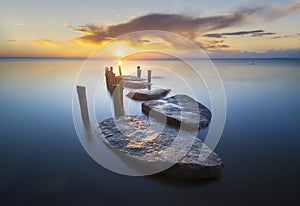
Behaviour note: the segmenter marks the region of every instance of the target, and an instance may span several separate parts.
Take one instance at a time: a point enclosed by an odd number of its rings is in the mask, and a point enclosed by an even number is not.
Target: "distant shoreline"
[[[113,60],[115,59],[111,59],[91,58],[71,58],[57,57],[59,58],[53,57],[0,57],[0,61],[3,60],[88,60],[86,59],[93,60]],[[209,58],[212,60],[300,60],[300,58],[295,58],[279,57],[267,58],[261,57],[263,58]],[[164,61],[169,60],[177,60],[179,59],[171,58],[142,58],[140,59],[127,59],[130,61],[134,61],[141,60],[139,61],[156,60],[160,60]],[[187,58],[185,59],[196,60],[208,60],[205,58]]]

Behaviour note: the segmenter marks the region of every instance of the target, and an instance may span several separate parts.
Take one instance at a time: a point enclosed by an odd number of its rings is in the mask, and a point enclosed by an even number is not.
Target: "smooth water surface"
[[[298,202],[299,181],[300,133],[298,125],[300,118],[300,60],[283,60],[277,59],[255,60],[213,60],[223,80],[227,99],[227,117],[224,133],[215,151],[223,158],[225,165],[221,179],[216,181],[190,184],[179,183],[160,177],[133,177],[116,174],[104,168],[91,159],[80,144],[74,128],[72,114],[72,94],[83,60],[27,59],[0,59],[0,117],[1,123],[0,138],[0,205],[118,205],[125,204],[154,205],[268,205],[286,204]],[[110,116],[112,112],[108,94],[104,92],[96,103],[95,113],[99,121]],[[152,81],[167,88],[163,83],[177,79],[172,75],[164,75],[163,70],[157,71]],[[200,101],[210,108],[209,98],[201,82],[197,82],[199,89],[196,95]],[[125,109],[127,113],[136,113],[140,111],[136,105],[140,103],[129,103],[125,99]],[[169,61],[165,66],[176,71],[182,69],[179,62]],[[151,66],[151,62],[135,62],[131,65],[140,64],[146,67]],[[181,92],[181,87],[172,85],[173,93]],[[190,76],[190,84],[195,84],[194,76]],[[100,104],[107,105],[101,110]],[[101,87],[96,92],[101,95]]]

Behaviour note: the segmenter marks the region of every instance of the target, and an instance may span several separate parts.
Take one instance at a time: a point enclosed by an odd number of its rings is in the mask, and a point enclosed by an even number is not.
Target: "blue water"
[[[219,72],[224,84],[227,100],[227,118],[223,135],[215,151],[222,157],[225,165],[221,179],[216,181],[184,184],[160,177],[133,177],[116,174],[97,164],[86,152],[81,145],[75,131],[72,115],[72,96],[74,86],[84,60],[46,60],[0,59],[0,117],[1,123],[0,138],[0,205],[119,205],[123,204],[156,205],[286,205],[299,202],[298,196],[300,180],[299,176],[300,170],[299,160],[300,132],[298,124],[300,119],[300,60],[269,59],[265,60],[213,60]],[[98,120],[106,118],[105,114],[110,115],[96,108]],[[200,94],[199,89],[199,98],[203,97],[203,103],[209,107],[205,92]],[[129,105],[127,112],[134,112]]]

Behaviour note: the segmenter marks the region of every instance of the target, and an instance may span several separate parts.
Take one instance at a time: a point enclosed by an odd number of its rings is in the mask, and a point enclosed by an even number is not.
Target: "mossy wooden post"
[[[81,116],[84,124],[87,125],[89,124],[89,120],[88,107],[86,93],[86,88],[83,86],[78,86],[77,84],[77,91],[79,102],[81,112]]]
[[[140,78],[141,78],[141,71],[140,66],[137,66],[137,77]]]

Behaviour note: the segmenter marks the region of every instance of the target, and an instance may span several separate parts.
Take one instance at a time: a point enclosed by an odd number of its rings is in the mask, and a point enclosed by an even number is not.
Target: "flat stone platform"
[[[203,105],[192,98],[186,95],[177,95],[163,99],[147,101],[142,104],[142,110],[146,115],[150,115],[154,117],[158,120],[166,118],[168,124],[178,127],[180,127],[186,130],[198,130],[204,128],[208,126],[211,120],[211,114],[210,110]]]
[[[129,92],[126,96],[132,99],[137,100],[152,100],[159,99],[166,96],[171,90],[170,89],[154,88],[149,90],[147,89],[136,89]]]
[[[98,137],[104,141],[108,146],[113,148],[130,157],[141,161],[148,165],[153,162],[158,163],[172,163],[173,166],[161,172],[167,175],[180,179],[214,179],[219,178],[222,172],[223,163],[219,156],[197,138],[190,133],[182,131],[180,131],[176,128],[164,125],[146,116],[125,115],[117,119],[109,118],[99,123],[97,129]]]

